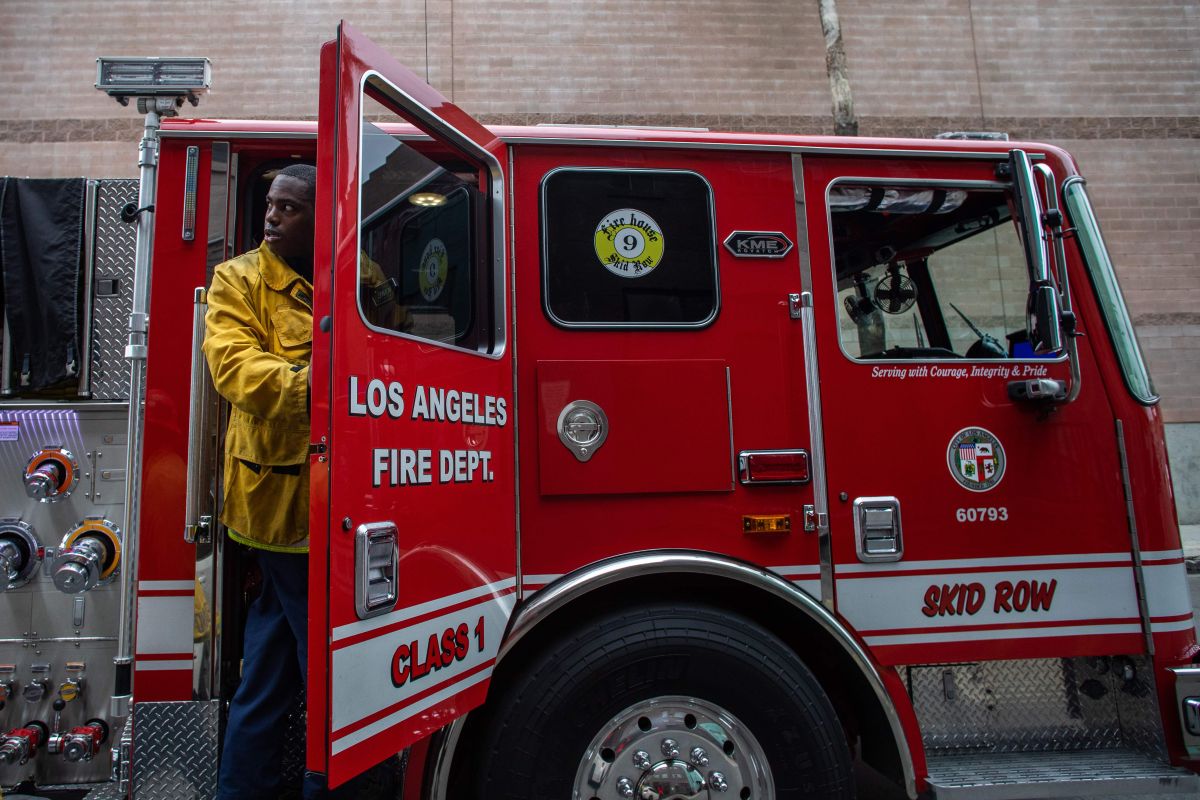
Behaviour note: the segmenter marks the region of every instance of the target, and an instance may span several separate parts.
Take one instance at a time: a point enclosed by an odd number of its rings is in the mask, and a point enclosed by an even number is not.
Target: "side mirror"
[[[1027,324],[1028,340],[1036,354],[1058,353],[1063,349],[1062,329],[1063,319],[1058,291],[1051,285],[1044,284],[1031,287],[1027,305]]]
[[[1014,204],[1027,263],[1030,285],[1027,303],[1027,329],[1028,339],[1035,353],[1042,354],[1060,352],[1063,346],[1062,323],[1062,310],[1059,294],[1052,282],[1043,234],[1042,211],[1037,192],[1030,160],[1024,150],[1014,149],[1009,152],[1009,169],[1013,183]]]

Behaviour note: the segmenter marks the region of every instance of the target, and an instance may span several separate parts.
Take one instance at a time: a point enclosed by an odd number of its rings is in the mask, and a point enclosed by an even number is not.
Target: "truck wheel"
[[[467,767],[476,773],[478,798],[572,797],[581,800],[646,800],[677,797],[783,800],[791,798],[853,798],[854,792],[848,747],[836,713],[811,672],[782,641],[747,618],[701,605],[655,604],[622,611],[579,626],[546,647],[497,698],[481,741],[481,762]]]

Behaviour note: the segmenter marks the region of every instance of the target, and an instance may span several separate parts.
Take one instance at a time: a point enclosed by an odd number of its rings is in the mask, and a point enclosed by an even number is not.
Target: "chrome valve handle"
[[[78,483],[80,472],[78,463],[71,452],[60,446],[49,446],[35,452],[25,467],[23,478],[25,493],[31,498],[46,503],[56,502],[70,495]]]
[[[20,570],[22,561],[20,549],[10,540],[0,540],[0,591],[4,590],[16,577]]]
[[[86,725],[73,728],[67,732],[51,734],[47,743],[47,751],[53,754],[61,754],[66,761],[74,763],[90,761],[98,752],[108,737],[109,727],[102,719],[90,719]]]
[[[25,584],[35,576],[42,557],[41,545],[32,527],[25,522],[15,519],[0,519],[0,592],[17,588]]]
[[[38,747],[48,738],[48,728],[44,723],[35,720],[26,723],[24,727],[11,730],[0,741],[0,762],[7,764],[24,764],[32,757],[36,755]]]
[[[58,490],[65,472],[59,464],[51,462],[43,464],[25,476],[24,485],[27,496],[39,500],[46,500]]]
[[[68,594],[79,594],[96,586],[99,582],[105,555],[104,545],[98,540],[92,537],[81,537],[70,549],[56,557],[52,565],[54,583],[57,589]]]
[[[121,557],[120,530],[108,520],[98,517],[87,517],[63,538],[57,555],[51,565],[53,578],[56,588],[67,594],[79,594],[109,581],[115,576]]]

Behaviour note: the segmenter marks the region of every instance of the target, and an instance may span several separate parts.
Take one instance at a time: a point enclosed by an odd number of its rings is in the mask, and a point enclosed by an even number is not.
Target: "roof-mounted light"
[[[207,91],[211,83],[211,65],[207,58],[166,57],[160,58],[131,57],[127,58],[101,57],[97,59],[97,78],[95,86],[125,105],[130,97],[154,97],[185,98],[194,105],[198,103],[200,95]]]

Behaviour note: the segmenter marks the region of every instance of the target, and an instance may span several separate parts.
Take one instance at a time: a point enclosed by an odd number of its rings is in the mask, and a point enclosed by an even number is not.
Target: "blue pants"
[[[250,607],[245,625],[242,680],[230,705],[218,782],[218,800],[275,800],[280,794],[283,749],[287,718],[299,690],[305,685],[307,664],[307,555],[260,551],[256,554],[262,574],[262,592]],[[311,774],[304,780],[303,797],[307,800],[326,797],[323,776]]]

